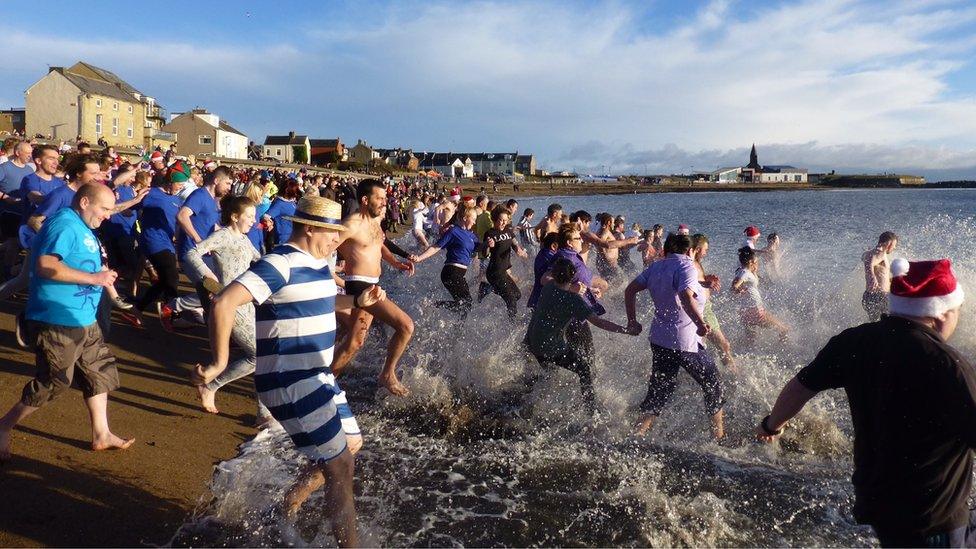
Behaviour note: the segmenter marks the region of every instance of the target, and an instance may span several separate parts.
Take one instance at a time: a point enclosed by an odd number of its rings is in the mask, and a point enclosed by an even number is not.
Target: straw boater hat
[[[341,223],[342,208],[340,204],[326,198],[314,195],[306,195],[299,201],[295,214],[291,216],[282,216],[286,219],[299,223],[333,229],[339,231],[347,230]]]

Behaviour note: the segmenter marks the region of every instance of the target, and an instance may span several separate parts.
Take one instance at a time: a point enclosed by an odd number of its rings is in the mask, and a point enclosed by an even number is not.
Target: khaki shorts
[[[104,342],[101,331],[97,323],[84,327],[67,327],[28,320],[29,341],[34,345],[36,361],[36,377],[23,388],[21,403],[28,406],[39,407],[54,399],[70,387],[77,371],[78,385],[86,399],[115,389],[120,386],[114,357]]]

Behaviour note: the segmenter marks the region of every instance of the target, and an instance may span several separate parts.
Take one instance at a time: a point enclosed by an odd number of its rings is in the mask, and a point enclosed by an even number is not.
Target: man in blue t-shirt
[[[190,308],[202,308],[209,311],[209,293],[203,286],[203,275],[187,268],[189,264],[184,258],[187,252],[212,234],[218,225],[220,218],[219,200],[228,192],[233,181],[233,174],[228,167],[217,167],[209,176],[202,186],[193,191],[183,204],[178,213],[177,220],[180,230],[177,237],[176,251],[184,272],[196,288],[197,298],[192,300],[192,296],[179,298],[173,307],[175,314]],[[213,269],[211,257],[207,254],[203,260]]]
[[[96,321],[96,313],[102,289],[112,286],[117,273],[102,268],[99,244],[93,232],[110,216],[115,206],[115,197],[111,190],[101,185],[85,185],[79,189],[70,207],[57,213],[46,222],[32,245],[32,280],[26,313],[29,337],[35,351],[37,371],[34,378],[24,388],[21,399],[0,421],[0,463],[10,458],[10,433],[19,422],[68,389],[76,375],[92,420],[92,450],[125,449],[132,445],[135,439],[123,439],[112,433],[107,424],[107,393],[119,387],[118,375],[111,352],[106,345]]]
[[[32,145],[27,142],[21,142],[15,146],[13,155],[9,160],[0,165],[0,234],[2,238],[5,250],[2,264],[3,270],[0,274],[0,278],[5,278],[11,268],[17,261],[20,249],[18,242],[18,234],[22,215],[22,204],[20,194],[20,186],[23,179],[34,172],[34,168],[30,163],[32,152]]]
[[[22,179],[19,187],[23,205],[22,221],[26,221],[34,212],[39,204],[43,201],[45,196],[55,189],[66,184],[63,179],[56,177],[59,164],[59,154],[56,147],[47,144],[34,147],[32,155],[36,170]]]

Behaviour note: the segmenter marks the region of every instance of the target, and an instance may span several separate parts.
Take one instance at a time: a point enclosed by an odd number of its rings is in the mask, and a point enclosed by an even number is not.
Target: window
[[[128,121],[127,130],[127,137],[129,138],[133,138],[134,131],[133,128],[133,122],[131,119]],[[130,108],[131,110],[131,105]]]
[[[199,135],[198,138],[198,143],[201,145],[211,145],[212,143],[212,136],[210,135]]]
[[[128,109],[127,109],[129,114],[132,114],[133,112],[133,107],[132,105],[128,105]]]
[[[101,108],[102,106],[102,101],[100,98],[96,98],[95,103],[96,108]]]
[[[112,120],[112,133],[113,137],[118,135],[119,127],[119,120],[116,116]]]
[[[101,135],[102,133],[102,115],[100,114],[96,114],[95,121],[95,134],[97,135]]]
[[[117,103],[119,102],[113,102],[113,111],[118,111],[119,104]]]
[[[276,151],[276,156],[281,156],[282,154],[282,150],[281,148],[277,148]]]

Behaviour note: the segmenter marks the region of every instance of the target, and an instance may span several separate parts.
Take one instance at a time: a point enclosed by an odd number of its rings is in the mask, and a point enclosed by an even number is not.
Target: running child
[[[736,271],[731,287],[733,292],[739,296],[739,312],[741,321],[746,330],[750,345],[755,339],[757,328],[771,328],[779,331],[781,341],[786,341],[790,329],[780,320],[766,310],[758,287],[759,281],[757,274],[759,267],[759,262],[756,251],[751,248],[744,246],[738,252],[740,266]]]

